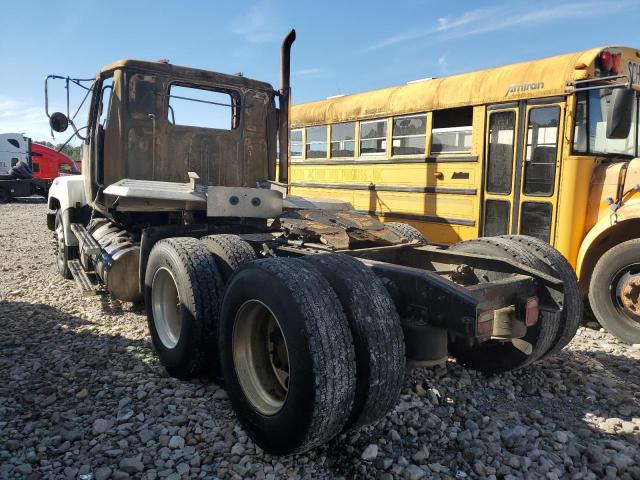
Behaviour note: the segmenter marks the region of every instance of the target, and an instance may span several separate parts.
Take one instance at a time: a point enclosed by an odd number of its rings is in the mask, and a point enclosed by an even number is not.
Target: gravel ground
[[[82,298],[71,281],[63,281],[55,272],[52,239],[45,222],[46,204],[30,201],[0,206],[0,418],[0,478],[77,478],[103,480],[109,478],[352,478],[586,478],[640,478],[640,395],[637,371],[640,349],[624,345],[603,331],[581,329],[569,348],[556,357],[518,372],[487,379],[450,361],[445,368],[415,371],[408,375],[400,404],[378,425],[344,435],[325,446],[303,455],[279,458],[261,452],[238,425],[222,387],[207,379],[183,382],[168,377],[151,350],[143,309],[102,297]]]

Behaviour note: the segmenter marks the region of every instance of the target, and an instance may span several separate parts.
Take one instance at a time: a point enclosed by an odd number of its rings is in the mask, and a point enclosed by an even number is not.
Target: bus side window
[[[355,150],[355,123],[351,122],[349,123],[340,123],[331,125],[331,157],[353,157]]]
[[[431,153],[464,153],[471,151],[472,139],[472,129],[473,107],[463,107],[440,110],[433,112],[433,121]]]
[[[533,196],[552,196],[554,188],[558,132],[560,109],[557,105],[547,107],[535,108],[529,111],[529,117],[527,129],[527,136],[524,177],[524,193]]]
[[[290,131],[290,153],[291,157],[302,157],[303,139],[302,133],[302,129],[296,129]]]
[[[315,158],[327,158],[327,126],[319,126],[317,127],[309,127],[306,131],[306,159]]]
[[[399,117],[393,118],[392,155],[425,154],[426,122],[426,114],[410,116]]]
[[[587,153],[587,97],[586,92],[580,92],[577,96],[574,121],[575,125],[573,144],[573,151],[577,153]]]
[[[361,155],[375,155],[384,154],[386,151],[387,121],[385,118],[384,120],[364,121],[360,122],[360,151]]]

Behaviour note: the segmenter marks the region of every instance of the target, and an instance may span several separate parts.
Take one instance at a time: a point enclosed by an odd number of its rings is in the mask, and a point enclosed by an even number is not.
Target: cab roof
[[[100,76],[118,69],[135,70],[143,72],[151,72],[178,77],[184,80],[216,82],[241,86],[258,90],[273,92],[273,88],[269,83],[248,78],[241,75],[226,74],[202,69],[181,66],[172,64],[165,61],[150,61],[131,59],[121,59],[103,67],[100,71]]]

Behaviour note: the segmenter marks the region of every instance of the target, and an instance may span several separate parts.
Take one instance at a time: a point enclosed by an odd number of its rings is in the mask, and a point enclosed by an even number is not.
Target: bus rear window
[[[431,153],[464,153],[471,151],[472,135],[472,129],[473,107],[464,107],[460,108],[446,109],[433,112],[433,123]]]

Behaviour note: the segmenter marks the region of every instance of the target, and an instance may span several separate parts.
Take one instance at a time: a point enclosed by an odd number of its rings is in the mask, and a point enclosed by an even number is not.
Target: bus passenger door
[[[523,146],[519,153],[520,158],[516,180],[518,184],[516,203],[517,204],[512,221],[512,232],[532,236],[553,244],[555,219],[557,211],[558,185],[560,171],[561,143],[564,113],[564,103],[553,103],[526,105],[526,130]]]
[[[484,172],[482,236],[494,236],[506,234],[520,234],[533,236],[548,242],[553,242],[553,227],[556,213],[560,150],[559,140],[562,136],[563,103],[558,103],[520,102],[501,106],[489,107],[487,111],[485,158],[483,164]]]
[[[518,119],[520,114],[517,104],[511,104],[508,106],[487,109],[485,160],[483,164],[484,174],[482,228],[482,236],[496,236],[510,233],[510,229],[514,199],[514,170],[518,132]]]

